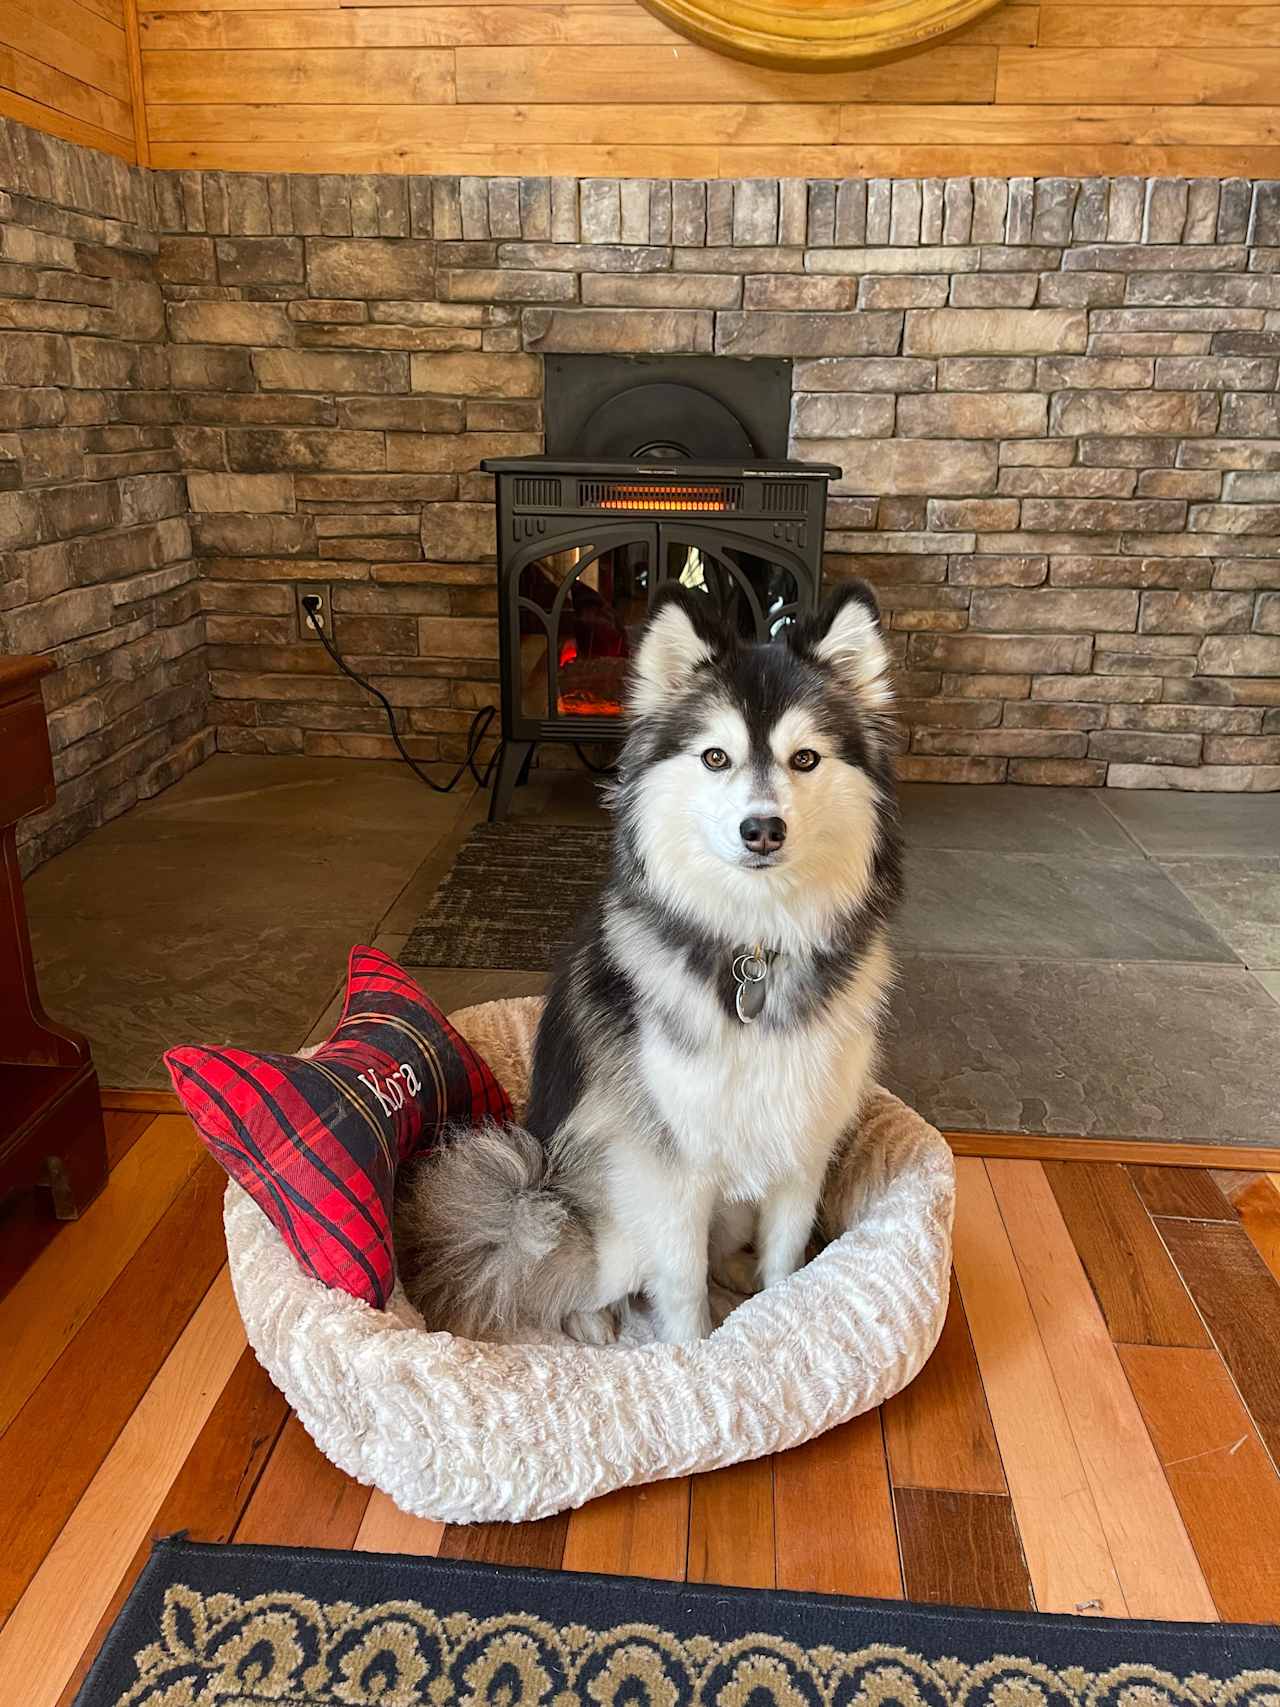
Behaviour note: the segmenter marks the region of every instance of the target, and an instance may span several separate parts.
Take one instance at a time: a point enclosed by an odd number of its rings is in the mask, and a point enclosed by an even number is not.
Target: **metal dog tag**
[[[741,1023],[750,1024],[757,1020],[765,1005],[765,981],[768,970],[767,962],[758,950],[736,956],[732,966],[732,973],[737,985],[735,1000],[736,1013]]]

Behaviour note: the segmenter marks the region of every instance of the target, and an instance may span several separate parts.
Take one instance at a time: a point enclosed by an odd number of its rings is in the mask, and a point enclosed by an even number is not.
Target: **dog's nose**
[[[778,816],[762,817],[751,816],[743,819],[740,825],[740,835],[745,846],[753,853],[762,854],[772,853],[782,846],[786,837],[786,822]]]

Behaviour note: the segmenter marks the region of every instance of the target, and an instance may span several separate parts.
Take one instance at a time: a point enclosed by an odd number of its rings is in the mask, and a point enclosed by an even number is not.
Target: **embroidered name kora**
[[[259,1054],[232,1048],[176,1047],[164,1056],[177,1094],[207,1147],[276,1226],[299,1264],[316,1279],[382,1308],[394,1285],[391,1216],[396,1168],[408,1156],[438,1143],[446,1127],[511,1119],[510,1101],[489,1068],[404,970],[377,949],[356,946],[351,952],[344,1012],[330,1037],[313,1055]]]

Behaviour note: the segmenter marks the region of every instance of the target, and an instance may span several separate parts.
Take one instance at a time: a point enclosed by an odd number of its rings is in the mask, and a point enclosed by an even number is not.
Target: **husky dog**
[[[747,644],[717,622],[706,596],[671,587],[660,592],[635,657],[629,695],[630,726],[613,792],[613,858],[601,905],[555,974],[537,1033],[525,1129],[469,1132],[406,1173],[398,1201],[397,1240],[405,1289],[431,1325],[478,1337],[558,1328],[593,1344],[615,1338],[619,1309],[632,1294],[646,1294],[662,1341],[693,1342],[711,1331],[708,1276],[741,1292],[778,1284],[803,1263],[828,1165],[857,1116],[870,1078],[891,969],[885,930],[900,890],[900,850],[891,776],[892,731],[887,657],[870,588],[846,582],[821,612],[767,644]]]

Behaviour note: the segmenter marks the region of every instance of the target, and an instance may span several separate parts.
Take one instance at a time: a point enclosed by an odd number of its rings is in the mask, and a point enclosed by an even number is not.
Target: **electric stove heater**
[[[490,460],[481,465],[496,476],[502,732],[503,746],[490,807],[492,819],[505,816],[537,742],[617,742],[623,738],[627,664],[656,590],[673,580],[709,599],[717,613],[747,638],[766,640],[815,607],[819,594],[828,480],[840,474],[835,466],[783,461],[705,462],[659,458],[651,451],[632,461],[585,461],[545,456]]]

